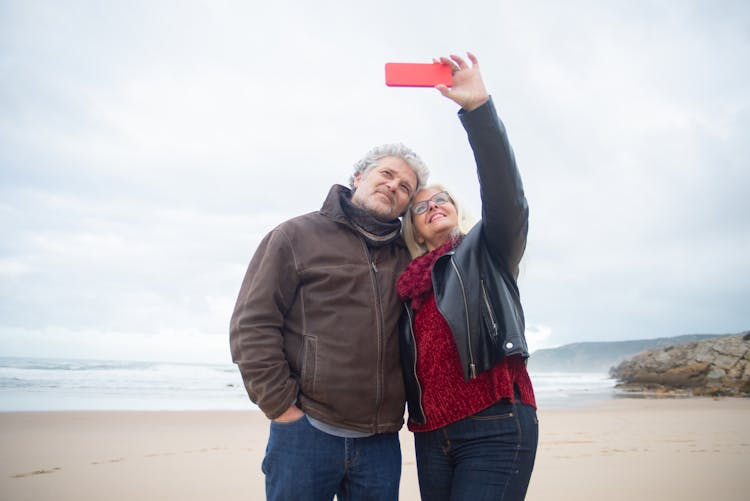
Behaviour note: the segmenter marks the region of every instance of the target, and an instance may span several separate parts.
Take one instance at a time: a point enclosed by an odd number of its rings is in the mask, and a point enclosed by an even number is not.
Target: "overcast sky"
[[[473,159],[454,104],[431,89],[393,89],[384,86],[384,62],[429,62],[435,56],[474,51],[514,147],[531,209],[530,235],[520,281],[531,349],[582,341],[637,339],[695,333],[734,333],[750,328],[750,7],[744,1],[496,1],[313,1],[0,1],[0,355],[228,362],[228,321],[247,263],[262,236],[286,218],[318,209],[333,182],[347,184],[353,163],[374,145],[399,140],[416,150],[432,169],[431,180],[444,182],[476,215],[480,212]]]

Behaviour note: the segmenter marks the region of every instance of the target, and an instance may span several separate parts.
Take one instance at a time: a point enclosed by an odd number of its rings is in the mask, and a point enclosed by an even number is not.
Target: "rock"
[[[750,331],[735,335],[719,337],[678,345],[644,351],[610,369],[610,375],[619,381],[617,387],[626,391],[653,392],[690,392],[694,395],[733,396],[750,396]]]

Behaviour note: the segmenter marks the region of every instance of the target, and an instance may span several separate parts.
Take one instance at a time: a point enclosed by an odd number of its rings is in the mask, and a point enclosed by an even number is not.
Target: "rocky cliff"
[[[610,370],[610,375],[619,381],[618,387],[626,391],[688,392],[697,395],[707,395],[750,396],[750,331],[734,335],[721,337],[645,351],[621,363]]]

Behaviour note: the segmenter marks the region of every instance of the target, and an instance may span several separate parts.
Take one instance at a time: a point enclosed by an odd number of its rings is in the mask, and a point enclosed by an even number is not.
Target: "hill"
[[[717,334],[690,334],[681,336],[625,341],[601,342],[582,342],[569,344],[554,348],[537,350],[531,354],[528,367],[530,371],[545,372],[608,372],[612,367],[642,351],[698,341],[723,335]]]

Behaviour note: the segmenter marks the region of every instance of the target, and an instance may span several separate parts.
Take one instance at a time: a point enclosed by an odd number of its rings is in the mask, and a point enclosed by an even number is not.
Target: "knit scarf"
[[[463,238],[463,235],[457,235],[431,251],[419,256],[412,261],[400,276],[397,281],[396,289],[399,296],[402,301],[411,300],[411,307],[415,310],[419,309],[424,303],[433,293],[432,275],[431,274],[433,266],[437,259],[458,246]]]
[[[347,189],[340,191],[340,204],[343,211],[356,230],[364,237],[368,245],[372,247],[380,247],[391,243],[400,236],[401,224],[400,220],[397,218],[390,221],[382,221],[378,219],[366,210],[355,205],[351,200],[351,191]]]

